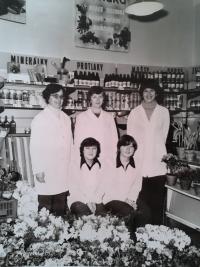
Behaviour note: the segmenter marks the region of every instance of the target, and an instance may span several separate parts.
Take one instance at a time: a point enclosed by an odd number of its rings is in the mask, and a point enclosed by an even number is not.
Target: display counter
[[[187,226],[197,230],[200,231],[200,196],[196,195],[193,188],[189,190],[183,190],[181,189],[179,184],[174,185],[176,186],[170,186],[166,185],[167,191],[167,202],[166,213],[165,211],[166,218],[170,218]]]

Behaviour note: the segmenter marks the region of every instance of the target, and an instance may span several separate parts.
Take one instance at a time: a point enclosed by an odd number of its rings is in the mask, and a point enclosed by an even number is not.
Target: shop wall
[[[174,0],[172,1],[162,0],[168,13],[167,15],[155,21],[142,22],[134,19],[130,19],[130,24],[132,35],[132,41],[129,53],[112,52],[95,50],[78,48],[74,46],[74,36],[73,32],[74,26],[74,1],[70,0],[42,0],[38,1],[34,0],[27,0],[27,23],[24,25],[0,20],[0,30],[1,34],[0,51],[34,55],[62,57],[65,56],[77,60],[86,60],[91,59],[95,61],[134,64],[170,66],[188,66],[192,65],[192,54],[194,46],[194,15],[193,2],[186,0]]]

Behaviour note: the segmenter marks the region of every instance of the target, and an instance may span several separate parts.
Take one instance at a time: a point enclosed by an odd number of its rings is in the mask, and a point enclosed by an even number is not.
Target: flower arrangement
[[[137,241],[136,246],[139,247],[142,252],[144,258],[143,261],[145,266],[175,266],[173,265],[176,261],[177,255],[190,245],[191,240],[184,232],[178,229],[169,229],[168,227],[161,225],[162,226],[154,225],[147,225],[144,227],[138,228],[136,232]]]
[[[200,170],[198,167],[196,170],[195,168],[195,173],[193,177],[193,185],[195,183],[196,184],[200,184]]]
[[[173,139],[177,144],[178,147],[184,147],[184,126],[182,122],[178,121],[174,121],[173,123],[172,121],[172,125],[174,129],[173,138]]]
[[[200,195],[200,170],[198,167],[195,171],[195,173],[192,180],[193,187],[196,195]]]
[[[190,239],[184,232],[177,229],[171,229],[165,226],[158,226],[148,225],[138,228],[136,232],[136,242],[130,239],[129,233],[122,219],[114,217],[108,216],[103,217],[91,215],[76,219],[70,216],[67,221],[60,217],[56,217],[51,214],[44,208],[37,214],[37,199],[35,191],[26,184],[18,181],[14,196],[18,199],[20,214],[18,218],[14,221],[9,219],[6,223],[2,223],[0,229],[0,266],[78,266],[136,266],[140,267],[149,266],[161,266],[165,267],[174,266],[177,262],[181,266],[186,263],[193,267],[200,266],[200,249],[190,245]]]
[[[12,195],[14,190],[16,187],[16,181],[18,181],[20,179],[21,175],[17,172],[13,170],[7,170],[4,168],[0,167],[0,197],[2,196],[3,198],[10,199]]]
[[[182,166],[176,173],[176,174],[180,181],[181,180],[188,180],[192,181],[194,179],[196,172],[197,171],[193,169],[188,166]]]
[[[167,173],[175,175],[182,171],[186,169],[189,169],[189,165],[186,163],[181,161],[181,159],[180,161],[176,155],[169,153],[165,155],[164,155],[161,161],[165,163],[166,163],[167,168],[168,172]]]
[[[174,174],[175,174],[176,171],[179,166],[180,162],[177,157],[176,155],[169,153],[165,155],[164,155],[161,161],[165,163],[166,163],[167,171],[167,173]]]
[[[178,171],[176,175],[180,182],[180,185],[183,190],[189,190],[191,186],[193,180],[196,174],[196,170],[193,169],[188,166],[185,166],[183,167]]]
[[[188,126],[186,127],[184,127],[184,145],[185,149],[190,150],[195,150],[197,147],[197,142],[199,134],[199,132],[197,131],[192,131],[190,127]]]

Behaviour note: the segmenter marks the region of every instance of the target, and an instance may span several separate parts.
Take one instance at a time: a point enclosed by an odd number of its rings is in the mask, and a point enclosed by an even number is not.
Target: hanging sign
[[[75,8],[76,12],[75,19],[75,45],[79,47],[106,50],[125,52],[128,52],[131,35],[129,28],[129,21],[128,17],[124,12],[126,4],[126,0],[75,0]]]

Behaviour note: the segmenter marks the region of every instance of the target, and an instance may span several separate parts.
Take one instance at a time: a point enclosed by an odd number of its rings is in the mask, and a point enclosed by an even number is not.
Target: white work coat
[[[73,168],[70,179],[70,195],[68,199],[69,208],[73,202],[79,201],[86,204],[91,202],[96,203],[100,203],[102,202],[103,194],[101,185],[102,181],[102,171],[100,166],[98,162],[96,162],[92,167],[90,170],[85,162],[81,167],[80,164],[73,164],[72,168]]]
[[[79,148],[81,143],[85,138],[92,137],[99,141],[101,148],[101,152],[99,158],[103,169],[106,164],[112,165],[116,163],[115,162],[117,147],[118,135],[116,125],[113,116],[109,113],[103,110],[102,109],[99,118],[92,112],[90,108],[88,110],[79,114],[76,119],[74,138],[75,150],[75,154],[78,159],[80,156]]]
[[[166,167],[165,163],[161,162],[163,155],[166,154],[166,148],[165,144],[168,133],[170,121],[168,109],[162,106],[157,104],[149,120],[142,105],[138,106],[132,110],[128,117],[127,126],[127,134],[133,136],[137,143],[138,147],[134,155],[136,166],[141,164],[142,171],[142,175],[150,177],[162,175],[166,174]]]
[[[56,113],[52,107],[47,106],[43,111],[36,115],[32,122],[31,128],[30,151],[33,171],[34,175],[43,171],[45,175],[45,183],[41,183],[35,178],[35,186],[38,194],[45,195],[51,195],[58,194],[64,192],[68,190],[68,177],[69,165],[71,150],[72,143],[71,122],[70,118],[62,111],[57,111],[59,114],[59,118]]]
[[[129,164],[125,170],[122,165],[118,167],[114,167],[109,170],[105,175],[104,180],[104,188],[103,203],[107,203],[110,201],[115,200],[119,200],[125,202],[127,198],[128,199],[136,202],[140,191],[141,191],[142,185],[142,177],[140,171]]]

